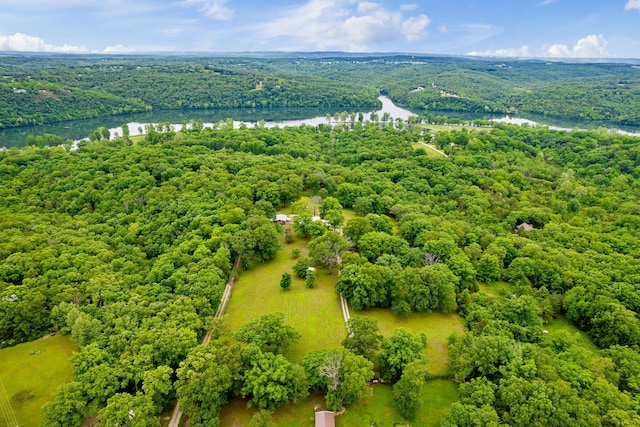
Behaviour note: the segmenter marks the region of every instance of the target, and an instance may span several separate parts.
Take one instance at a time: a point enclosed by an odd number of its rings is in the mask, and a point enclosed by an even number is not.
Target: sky
[[[587,58],[640,58],[640,0],[423,0],[419,1],[293,0],[0,0],[0,51],[22,51],[76,53],[134,54],[158,52],[215,52],[313,51],[392,52],[513,57]]]

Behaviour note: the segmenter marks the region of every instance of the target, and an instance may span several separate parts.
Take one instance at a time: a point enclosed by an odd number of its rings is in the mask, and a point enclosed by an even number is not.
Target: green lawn
[[[335,285],[338,274],[329,275],[323,270],[317,270],[318,283],[315,289],[307,289],[303,280],[294,277],[292,287],[286,292],[279,287],[280,276],[284,271],[292,273],[291,267],[297,262],[291,255],[291,250],[298,247],[305,256],[307,241],[297,237],[293,244],[284,244],[274,260],[242,272],[236,282],[227,312],[228,323],[232,331],[250,320],[263,314],[279,311],[285,313],[287,323],[295,327],[302,335],[302,339],[285,352],[285,356],[297,363],[311,350],[338,347],[346,332]],[[401,318],[394,315],[390,310],[372,309],[361,313],[378,319],[380,330],[387,337],[398,327],[406,327],[416,332],[426,332],[428,339],[427,355],[429,359],[429,371],[435,374],[446,374],[447,338],[453,333],[463,333],[463,321],[457,314],[421,313]],[[374,394],[350,406],[346,414],[337,417],[337,426],[369,426],[368,422],[375,418],[383,426],[391,426],[402,419],[393,406],[393,402],[390,385],[374,385]],[[439,424],[453,402],[458,399],[457,384],[444,380],[431,380],[424,387],[424,404],[414,426],[435,426]],[[275,427],[314,426],[314,411],[324,409],[324,397],[315,391],[305,400],[296,404],[289,404],[277,409],[273,417]],[[234,427],[247,426],[255,409],[246,409],[246,400],[236,398],[222,408],[222,425]]]
[[[395,408],[392,393],[392,386],[378,384],[373,386],[373,394],[360,400],[347,408],[344,414],[336,417],[336,427],[369,427],[372,421],[377,421],[379,427],[393,427],[395,423],[406,422]],[[408,423],[412,426],[429,427],[440,425],[450,406],[458,400],[458,387],[456,383],[446,380],[430,380],[423,387],[423,400],[415,421]]]
[[[498,297],[506,297],[514,293],[517,288],[505,282],[493,282],[488,284],[482,282],[478,282],[479,292],[491,296]]]
[[[472,130],[476,130],[480,129],[476,126],[462,125],[449,125],[447,124],[443,125],[430,124],[421,126],[427,131],[437,132],[446,131],[460,131],[463,129]]]
[[[297,278],[291,269],[296,261],[291,255],[292,248],[299,248],[304,256],[306,252],[306,240],[296,237],[294,243],[286,244],[278,252],[275,259],[242,272],[234,287],[227,311],[228,323],[232,331],[249,321],[264,314],[276,312],[284,312],[286,323],[294,327],[302,336],[300,341],[284,352],[285,356],[294,362],[299,362],[307,352],[317,349],[338,347],[346,335],[346,330],[340,306],[339,296],[335,289],[337,274],[328,275],[324,269],[317,269],[317,286],[312,289],[307,288],[304,280]],[[280,288],[279,283],[283,272],[292,273],[293,281],[291,288],[286,291]]]
[[[0,350],[0,378],[20,427],[37,427],[43,418],[41,407],[50,400],[51,395],[59,385],[70,381],[72,377],[72,367],[69,359],[75,347],[68,337],[59,334],[48,338],[40,339]],[[3,413],[0,411],[0,425],[4,425]]]
[[[421,148],[425,150],[426,154],[430,157],[443,157],[443,154],[438,151],[435,150],[432,146],[421,143],[413,143],[412,146],[415,149]]]
[[[389,309],[376,308],[358,312],[352,310],[351,314],[357,314],[369,316],[376,318],[381,332],[386,337],[390,336],[398,327],[405,327],[416,333],[424,332],[427,337],[427,346],[425,353],[428,358],[428,368],[430,373],[439,375],[447,373],[448,337],[453,334],[462,334],[464,330],[463,319],[456,313],[447,314],[437,313],[413,313],[407,316],[397,316]]]
[[[583,347],[587,350],[593,353],[597,352],[598,348],[587,334],[587,333],[579,329],[573,322],[568,319],[563,315],[558,318],[553,320],[544,326],[544,329],[550,332],[559,331],[567,331],[573,335],[577,334],[580,342]]]
[[[323,394],[314,391],[304,400],[296,404],[290,403],[277,408],[273,415],[273,427],[313,427],[315,424],[315,410],[325,410],[325,400]],[[248,400],[240,398],[233,398],[229,404],[224,406],[221,413],[221,425],[227,427],[245,427],[249,425],[252,415],[256,412],[255,408],[248,409],[246,405]]]
[[[369,427],[372,420],[378,421],[379,427],[393,427],[394,423],[405,421],[394,407],[392,392],[392,387],[387,384],[377,384],[372,386],[370,395],[363,398],[348,407],[345,413],[336,417],[336,427]],[[428,427],[440,425],[451,404],[458,400],[458,387],[456,383],[446,380],[430,380],[423,387],[423,399],[421,408],[414,422],[409,423],[413,426]],[[273,427],[314,427],[314,411],[326,409],[323,394],[314,391],[307,399],[296,404],[288,404],[278,408],[273,414]],[[235,398],[228,404],[223,407],[221,415],[221,425],[227,427],[243,427],[248,425],[255,409],[247,409],[245,399]]]

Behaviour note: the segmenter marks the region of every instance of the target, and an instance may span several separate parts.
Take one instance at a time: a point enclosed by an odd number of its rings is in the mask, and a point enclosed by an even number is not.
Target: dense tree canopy
[[[174,134],[160,128],[161,139],[142,140],[130,146],[124,138],[97,141],[70,152],[60,147],[13,149],[0,153],[0,346],[11,346],[59,329],[77,342],[73,381],[61,387],[45,410],[45,425],[78,425],[86,415],[118,423],[123,405],[135,406],[143,416],[162,414],[176,394],[195,415],[200,401],[210,398],[212,414],[227,398],[243,394],[260,408],[273,408],[305,395],[307,380],[317,389],[335,370],[337,355],[326,366],[327,376],[314,376],[274,352],[285,344],[254,327],[243,344],[218,332],[209,346],[197,346],[211,321],[238,254],[248,268],[275,255],[282,228],[270,221],[274,208],[283,208],[304,194],[349,207],[361,206],[364,221],[347,222],[343,233],[318,229],[310,245],[313,261],[340,269],[337,289],[356,310],[382,306],[406,314],[417,311],[457,312],[465,318],[467,332],[451,340],[448,357],[451,374],[460,384],[460,399],[446,416],[448,425],[633,425],[637,423],[639,346],[640,211],[639,207],[640,139],[606,132],[560,131],[499,125],[493,128],[438,133],[433,139],[450,157],[430,157],[412,148],[420,133],[380,125],[355,123],[353,127],[309,127],[277,129],[196,129]],[[423,358],[424,339],[401,330],[382,342],[381,367],[383,378],[399,382],[410,363]],[[560,315],[587,332],[599,349],[585,347],[576,337],[545,325]],[[209,387],[201,371],[232,378],[218,389]],[[357,385],[372,369],[357,357]],[[351,394],[331,400],[337,405],[358,398]],[[417,385],[404,380],[397,389],[415,390]],[[287,331],[281,322],[267,330]],[[414,401],[401,402],[410,412]]]

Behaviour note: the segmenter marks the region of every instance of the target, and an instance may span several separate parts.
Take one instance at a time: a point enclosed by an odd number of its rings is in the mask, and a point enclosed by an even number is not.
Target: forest
[[[298,107],[330,107],[346,111],[379,106],[378,94],[388,95],[395,103],[424,116],[428,110],[471,113],[534,114],[560,119],[617,126],[640,126],[640,68],[632,63],[549,62],[537,60],[506,60],[441,56],[369,55],[283,53],[279,54],[223,57],[152,56],[144,57],[58,56],[33,58],[29,56],[4,56],[0,58],[0,128],[40,124],[153,110]]]
[[[63,146],[0,151],[0,347],[10,347],[55,331],[70,336],[78,348],[71,358],[74,380],[60,386],[44,410],[43,426],[77,426],[90,417],[106,425],[158,426],[177,397],[192,426],[220,426],[220,412],[233,397],[240,396],[258,410],[251,425],[269,425],[270,414],[287,403],[302,401],[310,391],[321,393],[331,411],[353,405],[363,397],[372,378],[393,384],[394,404],[406,420],[412,420],[421,404],[421,386],[433,376],[424,352],[426,337],[401,328],[384,337],[366,317],[352,316],[341,347],[312,350],[299,361],[286,358],[286,348],[304,337],[277,312],[259,317],[234,330],[214,316],[236,259],[241,258],[240,270],[251,271],[286,249],[282,226],[272,221],[277,210],[290,209],[304,197],[319,200],[321,223],[302,213],[294,222],[294,235],[308,246],[308,257],[300,258],[292,275],[305,275],[310,265],[337,274],[336,289],[359,314],[380,307],[402,317],[417,313],[459,313],[466,330],[449,338],[446,376],[458,386],[459,397],[440,422],[442,426],[640,426],[640,200],[640,139],[602,131],[564,131],[496,124],[490,128],[469,128],[431,133],[425,125],[399,123],[348,123],[280,129],[217,127],[176,132],[156,129],[139,139],[96,140],[70,152]],[[577,335],[549,326],[561,317],[586,332],[595,346],[586,348]],[[292,274],[278,282],[259,284],[288,291]],[[449,155],[431,157],[425,139]],[[208,331],[212,342],[198,345]]]
[[[295,107],[337,107],[352,110],[356,107],[378,106],[377,93],[373,88],[337,82],[312,76],[297,76],[283,73],[265,72],[245,65],[243,60],[221,61],[211,58],[192,59],[151,57],[130,59],[124,58],[68,59],[44,58],[34,61],[28,57],[1,57],[0,64],[3,74],[0,80],[0,128],[39,124],[152,110]]]

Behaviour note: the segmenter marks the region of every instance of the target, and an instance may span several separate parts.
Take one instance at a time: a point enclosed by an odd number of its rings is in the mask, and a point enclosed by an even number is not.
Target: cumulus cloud
[[[625,6],[625,10],[631,10],[636,9],[640,10],[640,0],[628,0],[628,1]]]
[[[421,14],[420,15],[408,18],[408,19],[402,22],[402,33],[408,41],[416,41],[425,38],[427,34],[426,29],[430,22],[430,20],[427,15]]]
[[[15,34],[7,36],[0,35],[0,51],[44,52],[57,53],[89,53],[89,50],[84,47],[75,46],[66,44],[61,46],[57,46],[49,44],[39,37],[16,32]]]
[[[497,57],[511,57],[528,58],[533,56],[528,46],[524,44],[523,46],[516,48],[499,49],[495,50],[477,51],[473,51],[466,54],[472,56]]]
[[[258,31],[263,40],[283,40],[288,44],[287,49],[337,49],[354,51],[367,49],[374,43],[403,39],[409,42],[414,42],[427,36],[426,29],[430,22],[428,15],[421,14],[406,16],[411,10],[417,9],[416,5],[402,5],[395,9],[390,9],[378,2],[351,0],[308,0],[305,4],[284,9],[279,18],[259,26]],[[281,45],[273,48],[282,49]]]
[[[228,0],[184,0],[184,4],[197,6],[199,10],[209,17],[218,20],[228,20],[232,18],[233,14],[233,10],[226,6]]]
[[[468,55],[475,56],[502,57],[541,57],[564,58],[605,58],[610,56],[607,50],[608,41],[601,35],[589,35],[579,40],[572,48],[564,44],[554,44],[547,48],[541,48],[537,53],[533,53],[527,45],[516,48],[510,48],[494,50],[480,51],[473,51],[468,53]]]
[[[136,52],[136,49],[126,47],[121,44],[116,45],[107,47],[103,50],[103,53],[112,54],[131,54]]]
[[[578,58],[601,58],[610,56],[607,50],[608,42],[604,39],[603,35],[588,35],[587,37],[580,39],[571,50],[567,45],[559,44],[555,44],[546,50],[546,56],[553,57]]]

